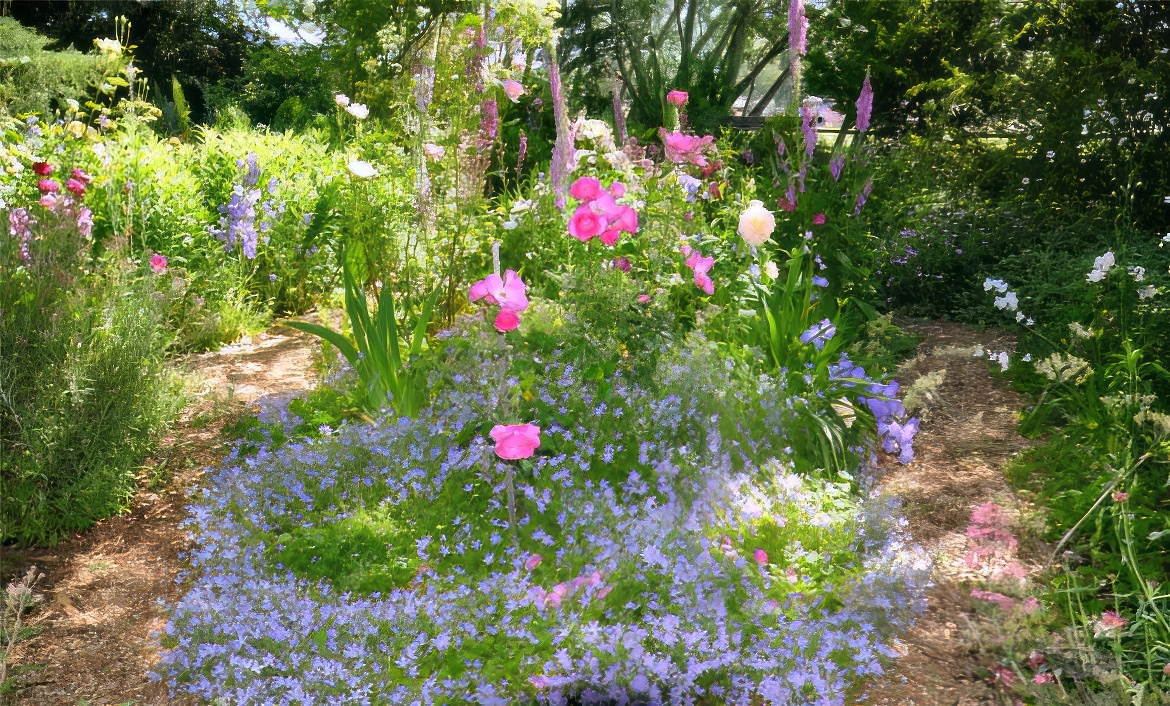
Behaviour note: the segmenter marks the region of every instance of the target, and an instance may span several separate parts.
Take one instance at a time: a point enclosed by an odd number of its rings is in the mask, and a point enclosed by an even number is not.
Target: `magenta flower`
[[[66,181],[66,189],[77,196],[83,196],[86,189],[86,185],[78,180],[72,178]]]
[[[625,193],[625,186],[620,182],[614,181],[610,186],[608,190],[611,196],[616,199],[621,198]]]
[[[495,452],[501,458],[507,460],[515,460],[531,457],[536,449],[540,444],[540,427],[532,424],[522,424],[518,425],[495,425],[489,434],[496,443]]]
[[[538,554],[532,554],[527,557],[524,563],[526,570],[533,571],[542,561],[542,556]]]
[[[582,204],[577,208],[569,222],[568,233],[582,242],[586,242],[599,235],[604,231],[606,224],[605,220],[591,208],[589,204]]]
[[[714,258],[710,256],[705,257],[698,251],[692,251],[685,262],[686,266],[693,270],[693,283],[710,296],[714,293],[714,284],[708,274],[714,264]]]
[[[469,292],[469,299],[473,302],[485,298],[489,303],[514,312],[521,312],[527,309],[526,286],[515,271],[507,270],[503,278],[493,273],[482,280],[472,285]]]
[[[59,190],[60,186],[54,179],[43,179],[38,182],[38,188],[42,194],[56,194]]]
[[[689,97],[687,92],[678,90],[670,90],[666,96],[666,101],[673,106],[680,108],[687,103]]]
[[[637,300],[640,303],[644,304],[648,303],[652,301],[652,297],[647,294],[643,293],[638,295]]]
[[[768,554],[761,548],[756,548],[753,553],[752,558],[758,565],[762,566],[768,564]]]
[[[583,201],[589,202],[599,197],[603,192],[600,182],[596,177],[583,176],[576,180],[570,187],[570,194],[573,198]]]
[[[667,132],[664,128],[660,128],[659,133],[663,141],[667,159],[675,163],[690,163],[703,168],[709,163],[704,155],[714,144],[714,137],[710,135],[699,137],[676,132]]]
[[[78,168],[73,168],[71,172],[72,178],[80,182],[84,185],[88,185],[92,179],[92,177],[82,170]]]
[[[520,321],[519,315],[514,311],[507,309],[501,309],[498,313],[494,322],[495,329],[502,333],[518,328]]]
[[[46,162],[36,162],[33,166],[34,175],[46,177],[52,173],[53,169],[52,165]]]
[[[151,268],[155,273],[160,274],[164,273],[166,271],[168,262],[167,258],[161,254],[155,253],[151,258],[149,263]]]
[[[627,273],[631,271],[631,261],[625,256],[616,258],[612,262],[612,266],[617,269]]]
[[[813,217],[812,221],[814,225],[823,225],[826,221],[826,217],[824,213],[818,213]]]
[[[93,222],[92,212],[87,206],[82,206],[79,210],[77,222],[78,231],[81,236],[88,238],[92,234]]]
[[[859,97],[856,102],[857,110],[857,115],[856,122],[857,128],[860,133],[865,133],[868,128],[872,114],[873,96],[873,92],[870,80],[869,72],[867,71]]]

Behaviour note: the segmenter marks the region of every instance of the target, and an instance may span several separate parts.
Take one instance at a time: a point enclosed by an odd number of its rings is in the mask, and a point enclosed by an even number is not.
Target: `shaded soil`
[[[5,549],[0,561],[0,578],[7,580],[32,565],[46,574],[36,589],[44,598],[26,623],[40,634],[17,645],[14,656],[18,687],[6,699],[15,704],[158,704],[171,703],[164,685],[151,682],[148,675],[158,658],[157,633],[165,624],[164,604],[178,600],[182,592],[180,555],[188,544],[182,521],[186,518],[186,491],[198,485],[205,469],[221,457],[229,440],[222,429],[263,398],[288,395],[314,386],[313,353],[318,347],[317,339],[290,329],[278,328],[218,351],[190,356],[178,362],[191,400],[170,436],[163,439],[156,455],[144,464],[141,489],[126,513],[98,523],[94,528],[54,547],[24,550]]]
[[[974,508],[992,501],[1017,515],[1027,509],[1007,484],[1002,469],[1028,443],[1015,432],[1024,400],[989,373],[987,356],[975,352],[1015,351],[1015,339],[993,331],[973,331],[951,323],[898,322],[910,332],[923,336],[918,355],[901,367],[898,377],[907,391],[918,378],[933,373],[943,381],[929,393],[915,445],[917,459],[906,467],[890,463],[884,483],[885,490],[900,497],[911,535],[935,560],[926,611],[913,630],[895,645],[903,655],[892,662],[885,677],[870,684],[856,703],[910,706],[969,706],[1004,703],[1002,694],[984,677],[988,665],[965,638],[982,619],[973,609],[970,590],[986,577],[963,561],[968,549],[965,532]]]

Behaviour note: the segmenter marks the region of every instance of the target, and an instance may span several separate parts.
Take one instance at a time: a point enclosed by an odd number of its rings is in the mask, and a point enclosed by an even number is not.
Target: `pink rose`
[[[616,228],[612,228],[603,232],[600,236],[601,242],[607,246],[613,247],[620,238],[622,231]]]
[[[502,333],[516,329],[519,325],[520,321],[519,315],[514,311],[507,309],[501,309],[498,313],[494,322],[495,329]]]
[[[687,102],[689,97],[687,92],[678,90],[672,90],[666,94],[666,101],[672,105],[681,108]]]
[[[602,189],[598,178],[585,176],[578,179],[570,186],[570,195],[574,198],[583,201],[589,202],[601,195]]]
[[[535,450],[540,444],[540,427],[530,424],[521,424],[519,425],[497,425],[492,428],[490,435],[496,443],[495,450],[498,456],[503,459],[512,460],[527,458],[532,456]]]
[[[754,550],[752,557],[757,564],[762,566],[768,564],[768,554],[762,548],[758,548]]]
[[[156,273],[161,274],[165,272],[167,268],[168,261],[166,257],[161,255],[162,254],[155,253],[151,258],[149,263],[152,270]]]
[[[599,235],[604,231],[606,223],[604,219],[591,208],[589,204],[582,204],[575,211],[568,225],[568,233],[582,242],[587,242],[594,237]]]

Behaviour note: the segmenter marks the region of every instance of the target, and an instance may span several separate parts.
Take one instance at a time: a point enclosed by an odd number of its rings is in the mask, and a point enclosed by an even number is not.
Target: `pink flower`
[[[1029,615],[1042,609],[1042,605],[1036,597],[1029,597],[1023,601],[1022,610],[1024,614]]]
[[[812,221],[814,225],[823,225],[826,221],[826,217],[824,213],[818,213],[813,217]]]
[[[1119,491],[1112,494],[1113,501],[1117,503],[1121,503],[1127,501],[1129,497],[1128,493]]]
[[[605,231],[601,234],[599,238],[604,245],[613,247],[620,238],[622,231],[616,228],[612,228]]]
[[[568,233],[582,242],[587,242],[603,232],[606,224],[604,219],[591,208],[589,204],[582,204],[577,208],[569,222]]]
[[[44,193],[39,200],[39,204],[43,207],[49,210],[55,210],[57,206],[58,202],[57,196],[52,193]]]
[[[1039,651],[1033,650],[1029,654],[1024,663],[1031,669],[1035,670],[1047,663],[1047,659],[1045,655]]]
[[[526,297],[526,286],[514,270],[507,270],[503,278],[493,273],[484,279],[472,285],[469,292],[469,299],[473,302],[485,298],[489,303],[514,312],[521,312],[527,309],[529,303]]]
[[[994,592],[977,589],[972,589],[971,594],[973,598],[997,604],[1002,610],[1012,610],[1016,605],[1015,600],[1007,596]]]
[[[680,108],[687,102],[689,97],[687,92],[678,90],[670,90],[666,96],[666,101],[673,106]]]
[[[694,284],[710,296],[714,293],[714,283],[707,274],[712,268],[714,264],[714,258],[709,256],[705,257],[698,251],[692,251],[685,262],[686,266],[692,269],[694,274],[693,279]]]
[[[648,303],[652,301],[652,297],[647,294],[643,293],[638,295],[637,300],[640,303],[644,304]]]
[[[59,192],[59,185],[54,179],[43,179],[38,182],[38,188],[42,194],[55,193]]]
[[[38,176],[48,176],[52,173],[53,169],[52,165],[46,162],[36,162],[33,166],[34,173]]]
[[[92,177],[82,170],[78,168],[73,168],[71,172],[72,178],[80,182],[84,185],[88,185],[92,179]]]
[[[542,556],[538,554],[532,554],[527,557],[524,563],[526,570],[533,571],[542,561]]]
[[[790,0],[788,12],[789,44],[791,54],[795,56],[805,54],[807,50],[807,35],[808,23],[803,0]]]
[[[1055,678],[1053,674],[1049,672],[1044,672],[1046,673],[1035,674],[1031,680],[1033,684],[1050,684],[1055,682]]]
[[[602,188],[599,180],[594,177],[583,176],[576,180],[570,187],[570,195],[574,198],[583,201],[589,202],[599,197],[602,193]]]
[[[606,585],[597,590],[597,595],[598,599],[603,599],[614,589],[614,585]]]
[[[620,198],[625,195],[626,187],[620,182],[614,181],[610,186],[608,190],[612,197],[616,199]]]
[[[702,137],[687,135],[677,132],[667,132],[664,128],[660,128],[659,133],[663,141],[666,157],[675,164],[687,162],[704,168],[708,163],[704,153],[712,147],[714,142],[714,137],[710,135]]]
[[[71,178],[66,183],[66,189],[77,196],[81,196],[85,194],[86,185],[79,181]]]
[[[166,270],[168,261],[166,257],[160,254],[156,253],[151,257],[149,265],[155,273],[160,274],[164,273]]]
[[[521,83],[513,79],[507,79],[502,82],[503,91],[513,103],[517,103],[520,96],[524,95],[525,89]]]
[[[87,206],[82,206],[79,211],[77,222],[78,231],[81,236],[88,237],[92,234],[93,223],[92,212]]]
[[[631,271],[631,261],[625,256],[616,258],[612,261],[612,265],[614,268],[627,273]]]
[[[494,322],[495,329],[502,333],[518,328],[520,321],[519,315],[514,311],[507,309],[501,309],[498,313]]]
[[[768,564],[768,554],[761,548],[756,548],[753,553],[752,558],[758,565],[762,566]]]
[[[1094,637],[1098,638],[1103,637],[1111,637],[1124,628],[1128,621],[1120,616],[1116,611],[1103,611],[1094,628]]]
[[[532,424],[522,424],[518,425],[497,425],[492,428],[490,435],[496,443],[495,450],[500,459],[515,460],[531,457],[536,449],[540,444],[540,427]]]

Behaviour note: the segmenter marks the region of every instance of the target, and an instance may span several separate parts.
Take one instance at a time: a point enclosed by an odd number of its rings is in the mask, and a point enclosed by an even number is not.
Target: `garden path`
[[[903,655],[892,663],[886,675],[868,685],[858,704],[913,706],[971,706],[1003,703],[1004,694],[982,677],[995,660],[978,648],[978,636],[995,632],[973,609],[970,592],[986,575],[970,568],[963,559],[969,550],[965,533],[974,507],[992,501],[1017,516],[1029,515],[1027,503],[1012,492],[1002,472],[1011,458],[1028,444],[1015,432],[1024,400],[989,372],[987,357],[976,351],[1015,351],[1014,338],[994,331],[974,331],[950,322],[899,322],[900,326],[922,337],[917,356],[902,365],[897,377],[907,391],[918,378],[934,373],[942,384],[929,386],[921,416],[922,424],[915,442],[916,461],[905,467],[889,462],[883,485],[886,491],[900,497],[911,535],[936,560],[926,609],[913,630],[895,646]]]
[[[188,406],[157,454],[143,465],[142,484],[127,513],[101,522],[90,530],[55,547],[8,553],[1,578],[7,579],[33,564],[46,574],[36,590],[45,598],[28,623],[42,632],[18,645],[14,656],[20,675],[12,701],[17,704],[171,704],[164,685],[152,683],[147,674],[158,658],[155,634],[164,624],[163,604],[177,600],[183,590],[177,578],[184,565],[179,556],[188,544],[182,523],[186,516],[186,491],[198,485],[204,469],[221,458],[231,440],[222,430],[264,398],[288,395],[314,386],[313,353],[320,345],[316,338],[285,328],[278,328],[213,352],[188,356],[176,365],[187,381]]]

